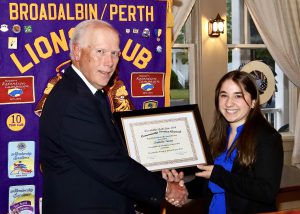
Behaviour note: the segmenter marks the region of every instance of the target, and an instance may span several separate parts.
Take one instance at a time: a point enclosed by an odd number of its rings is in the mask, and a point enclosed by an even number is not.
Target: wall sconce
[[[220,17],[219,13],[218,13],[215,19],[211,20],[209,20],[208,27],[208,33],[210,37],[219,37],[220,35],[220,33],[224,33],[224,22],[225,20]]]

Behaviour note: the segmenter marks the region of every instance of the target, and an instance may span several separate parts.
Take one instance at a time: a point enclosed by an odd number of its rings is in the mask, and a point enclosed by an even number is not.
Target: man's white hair
[[[83,40],[84,36],[87,32],[87,29],[91,26],[108,27],[114,30],[118,35],[118,32],[112,25],[107,22],[100,20],[87,20],[80,22],[74,29],[70,40],[69,43],[70,57],[73,61],[74,60],[73,47],[74,44],[77,44],[82,47],[83,45]]]

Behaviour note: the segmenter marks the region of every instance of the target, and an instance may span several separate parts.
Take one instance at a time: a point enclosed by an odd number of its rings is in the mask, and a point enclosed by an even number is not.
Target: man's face
[[[107,27],[100,28],[96,28],[90,27],[82,40],[82,46],[75,45],[74,50],[75,61],[75,65],[83,74],[90,83],[97,89],[101,89],[107,85],[116,68],[117,64],[119,60],[120,51],[119,46],[119,38],[116,32],[111,29]]]

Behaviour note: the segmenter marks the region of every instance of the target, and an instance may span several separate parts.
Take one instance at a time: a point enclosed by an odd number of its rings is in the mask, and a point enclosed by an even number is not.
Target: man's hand
[[[163,170],[162,171],[162,176],[166,181],[173,182],[180,182],[184,177],[184,173],[182,172],[179,173],[174,169],[171,170],[165,169]]]

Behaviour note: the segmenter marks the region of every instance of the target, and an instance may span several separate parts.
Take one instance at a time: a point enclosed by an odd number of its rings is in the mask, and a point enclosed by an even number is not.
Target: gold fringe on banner
[[[111,86],[107,92],[109,99],[112,113],[113,112],[117,112],[134,110],[135,109],[133,104],[129,97],[128,92],[124,83],[124,82],[118,79],[114,82],[113,86]]]
[[[39,117],[41,116],[42,110],[44,106],[46,100],[49,94],[57,82],[61,79],[62,79],[61,70],[61,68],[65,65],[70,63],[71,61],[72,60],[68,60],[64,62],[57,66],[56,71],[57,75],[51,78],[48,82],[46,87],[44,91],[44,93],[42,97],[39,101],[34,110],[34,113]]]
[[[170,87],[171,71],[172,51],[172,30],[174,26],[174,17],[172,12],[173,0],[167,0],[167,6],[166,25],[166,67],[165,86],[165,105],[166,107],[170,106]]]

